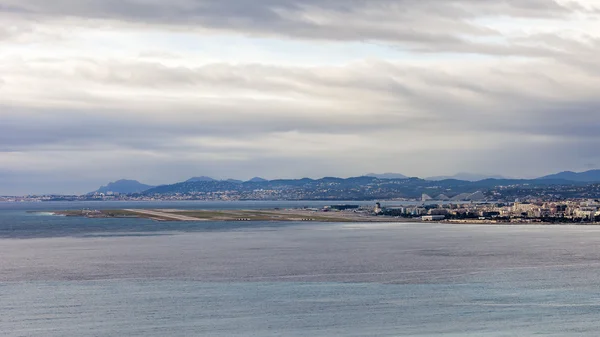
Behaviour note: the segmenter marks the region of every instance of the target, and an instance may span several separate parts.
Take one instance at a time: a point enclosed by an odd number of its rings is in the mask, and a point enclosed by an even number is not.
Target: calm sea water
[[[86,219],[51,216],[26,211],[81,208],[255,208],[297,206],[315,206],[326,203],[160,203],[154,204],[91,203],[0,204],[0,336],[440,336],[600,336],[600,228],[581,226],[481,226],[422,224],[355,224],[211,222],[185,223],[168,223],[137,219]]]

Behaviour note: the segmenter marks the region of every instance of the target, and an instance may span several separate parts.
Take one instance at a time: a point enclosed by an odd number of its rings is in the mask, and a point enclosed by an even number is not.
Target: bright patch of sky
[[[361,59],[416,60],[421,58],[392,46],[373,43],[288,40],[230,35],[205,35],[192,32],[141,30],[126,31],[104,30],[90,28],[73,31],[64,41],[51,41],[32,44],[15,44],[6,46],[0,50],[0,56],[14,56],[19,55],[26,58],[80,58],[100,56],[104,58],[127,59],[144,58],[158,60],[163,64],[170,66],[199,66],[214,63],[251,63],[279,65],[309,66],[322,65],[338,65]],[[54,48],[47,48],[50,43]]]

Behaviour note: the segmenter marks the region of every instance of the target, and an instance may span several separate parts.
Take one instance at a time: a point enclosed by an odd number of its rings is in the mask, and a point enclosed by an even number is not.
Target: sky
[[[393,172],[422,177],[468,172],[516,177],[534,177],[565,170],[583,171],[600,167],[600,4],[597,0],[131,0],[0,0],[0,195],[35,193],[84,193],[123,177],[154,185],[172,183],[203,175],[224,179],[356,176],[372,172]]]

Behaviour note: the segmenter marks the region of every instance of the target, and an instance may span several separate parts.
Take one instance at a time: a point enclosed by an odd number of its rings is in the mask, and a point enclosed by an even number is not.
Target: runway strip
[[[133,209],[125,209],[125,211],[151,216],[160,218],[173,220],[180,221],[202,221],[205,219],[201,219],[182,215],[168,213],[156,211],[149,210]]]

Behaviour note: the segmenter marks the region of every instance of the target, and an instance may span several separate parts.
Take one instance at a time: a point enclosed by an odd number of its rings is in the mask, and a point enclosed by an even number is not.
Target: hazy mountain
[[[600,182],[600,170],[592,170],[588,171],[579,173],[570,171],[561,172],[556,174],[549,175],[542,177],[536,179],[540,180],[564,180],[580,182]]]
[[[238,184],[242,184],[243,182],[244,181],[233,179],[229,179],[225,180],[226,182]]]
[[[373,177],[362,176],[351,178],[326,177],[321,179],[286,179],[263,181],[236,183],[225,181],[208,181],[184,182],[171,185],[164,185],[143,192],[147,195],[162,195],[189,194],[194,195],[219,192],[225,192],[240,200],[389,200],[399,198],[421,198],[424,193],[433,196],[442,195],[443,199],[459,198],[461,200],[483,200],[489,197],[488,192],[499,186],[511,186],[516,187],[509,190],[503,189],[502,193],[506,194],[510,200],[523,197],[532,193],[545,193],[549,192],[570,197],[577,196],[597,198],[600,194],[600,186],[587,188],[589,183],[556,179],[550,180],[488,179],[473,182],[454,179],[450,179],[439,181],[430,181],[417,178],[397,179],[381,179]]]
[[[434,181],[438,181],[452,179],[466,181],[470,181],[474,182],[489,179],[506,179],[505,177],[498,175],[487,175],[468,173],[461,172],[456,174],[452,176],[438,176],[426,178],[426,180]]]
[[[263,182],[267,182],[268,180],[258,177],[255,177],[251,179],[247,182],[259,183]]]
[[[365,176],[370,177],[381,179],[407,179],[408,177],[402,174],[396,173],[384,173],[382,174],[370,173]]]
[[[199,177],[193,177],[187,180],[186,182],[208,182],[217,181],[217,180],[210,177],[205,176],[201,176]]]
[[[100,187],[97,191],[91,193],[106,193],[111,192],[123,194],[140,193],[155,187],[156,186],[147,185],[139,182],[135,180],[128,180],[122,179],[124,180],[119,180],[115,182],[110,183],[105,186]]]

